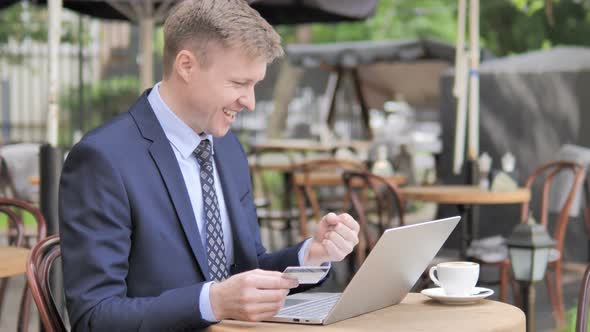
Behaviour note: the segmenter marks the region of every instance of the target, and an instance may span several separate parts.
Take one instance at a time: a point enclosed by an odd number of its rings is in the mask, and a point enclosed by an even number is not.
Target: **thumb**
[[[339,219],[340,219],[335,213],[331,212],[330,212],[322,218],[322,222],[323,222],[327,225],[336,225],[339,223]]]

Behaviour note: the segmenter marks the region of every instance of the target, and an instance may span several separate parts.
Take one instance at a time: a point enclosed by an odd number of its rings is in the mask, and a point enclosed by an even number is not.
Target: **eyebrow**
[[[240,79],[234,78],[236,79],[231,79],[234,81],[241,84],[252,84],[256,85],[262,81],[263,80],[246,79]]]

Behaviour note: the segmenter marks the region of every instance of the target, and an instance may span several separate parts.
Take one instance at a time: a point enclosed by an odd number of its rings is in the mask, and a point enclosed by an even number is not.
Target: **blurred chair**
[[[14,235],[8,237],[8,245],[13,246],[20,247],[22,244],[24,234],[22,221],[17,213],[8,207],[4,207],[0,206],[0,215],[4,215],[8,223],[7,228],[7,234],[13,233]],[[5,294],[8,284],[10,278],[2,278],[0,281],[0,318],[1,318]]]
[[[299,210],[291,204],[292,197],[291,193],[293,169],[297,161],[301,159],[300,155],[281,149],[267,149],[253,151],[249,158],[249,162],[251,170],[254,202],[257,210],[257,214],[259,225],[268,229],[270,233],[270,247],[274,250],[278,249],[275,243],[273,233],[276,229],[283,234],[286,246],[294,243],[291,234],[291,221],[299,219]],[[282,184],[279,190],[277,184]]]
[[[39,209],[24,201],[15,199],[5,198],[0,198],[0,209],[15,211],[19,218],[24,216],[24,212],[29,213],[33,218],[36,224],[36,241],[39,242],[46,237],[46,223],[44,217]],[[21,300],[19,315],[18,331],[28,331],[28,327],[30,315],[31,298],[30,294],[30,290],[25,284]],[[23,246],[27,246],[26,240]]]
[[[549,259],[548,270],[546,274],[545,279],[549,292],[554,314],[557,322],[564,322],[565,318],[565,310],[563,300],[562,275],[562,267],[563,249],[567,225],[569,222],[570,210],[576,196],[580,191],[583,182],[585,169],[577,163],[569,161],[557,161],[545,165],[536,170],[527,180],[526,187],[532,189],[535,180],[542,179],[543,186],[541,207],[540,212],[541,218],[539,223],[548,227],[548,212],[549,190],[553,177],[564,171],[571,172],[572,179],[569,190],[564,189],[559,195],[567,197],[563,203],[555,221],[554,226],[553,237],[556,242],[555,247]],[[521,216],[521,222],[526,222],[529,210],[529,203],[522,205]],[[543,180],[543,174],[547,174]]]
[[[550,191],[563,198],[556,220],[551,225],[553,229],[553,237],[556,242],[555,246],[552,250],[549,258],[548,269],[545,276],[545,280],[556,320],[560,324],[564,322],[565,311],[563,301],[562,278],[562,255],[566,229],[569,220],[570,212],[574,198],[581,188],[584,176],[584,168],[575,162],[567,161],[555,161],[543,165],[535,170],[527,179],[525,187],[531,190],[532,198],[540,197],[539,213],[540,219],[539,223],[549,228]],[[507,289],[510,282],[510,262],[507,256],[493,261],[487,260],[483,257],[469,257],[483,265],[494,265],[500,267],[500,299],[505,302],[507,298]],[[555,183],[554,179],[564,175],[572,176],[568,187],[563,186],[563,180],[560,184],[561,191],[557,193],[551,190]],[[529,202],[522,205],[520,218],[520,222],[526,223],[532,210]],[[540,192],[535,192],[535,188],[540,188]]]
[[[295,193],[295,198],[299,212],[299,231],[300,239],[304,239],[308,237],[308,229],[309,217],[307,211],[309,205],[311,207],[312,215],[316,222],[320,220],[323,212],[331,212],[348,211],[350,204],[346,194],[342,177],[343,171],[366,171],[366,167],[362,162],[355,160],[329,158],[325,159],[317,159],[302,162],[295,166],[293,172],[293,189]]]
[[[0,197],[14,197],[16,192],[15,186],[6,161],[2,155],[0,155]]]
[[[30,203],[37,203],[39,200],[39,186],[30,183],[30,176],[39,176],[39,157],[40,145],[32,143],[20,143],[7,145],[0,147],[0,156],[4,159],[6,168],[11,180],[12,195],[7,197],[14,198],[26,201]]]
[[[405,203],[402,195],[396,184],[383,177],[374,174],[367,171],[343,171],[342,177],[347,189],[347,194],[351,204],[354,217],[356,218],[360,225],[359,242],[355,250],[355,257],[354,266],[355,270],[359,268],[368,254],[376,244],[380,236],[386,229],[405,225],[404,218],[405,211],[404,208]]]
[[[583,278],[579,294],[577,314],[576,323],[576,332],[588,332],[588,313],[590,309],[590,264],[586,270]]]
[[[60,239],[58,235],[53,235],[39,242],[32,250],[27,263],[26,275],[28,285],[31,290],[32,295],[38,309],[40,318],[45,331],[48,332],[63,332],[67,331],[64,322],[54,301],[53,295],[51,294],[50,279],[50,271],[55,260],[60,257]]]
[[[360,226],[359,243],[355,249],[354,270],[358,269],[375,245],[383,232],[387,229],[406,225],[406,202],[397,184],[389,178],[379,176],[366,171],[344,171],[343,178],[352,207],[353,214]],[[459,256],[448,253],[439,253],[429,264],[413,289],[415,291],[425,288],[431,283],[429,273],[430,267],[442,262],[459,260]]]

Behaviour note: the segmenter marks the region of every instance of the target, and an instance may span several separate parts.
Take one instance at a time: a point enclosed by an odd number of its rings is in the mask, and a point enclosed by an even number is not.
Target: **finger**
[[[251,321],[255,321],[256,322],[271,318],[272,317],[276,315],[279,311],[280,309],[278,310],[272,310],[258,313],[252,316],[252,319],[248,319]]]
[[[331,232],[327,234],[327,238],[328,240],[333,242],[341,251],[347,254],[351,252],[353,247],[352,243],[344,239],[341,235],[336,232]]]
[[[257,289],[253,294],[252,302],[259,303],[282,303],[285,299],[289,293],[289,291],[284,289]]]
[[[354,247],[358,242],[358,234],[348,227],[343,224],[339,224],[334,228],[334,232],[338,233],[341,236],[347,241],[351,243]]]
[[[354,232],[358,233],[360,229],[360,226],[356,220],[351,216],[347,213],[343,213],[338,216],[340,221],[349,228],[353,230]]]
[[[324,247],[328,253],[329,256],[332,261],[340,261],[347,255],[341,251],[332,241],[328,240],[323,240],[322,245],[323,243]]]
[[[322,220],[329,226],[333,226],[338,224],[340,221],[340,220],[339,216],[332,212],[326,214]]]
[[[256,288],[261,289],[289,289],[293,288],[298,287],[298,283],[297,279],[289,278],[279,272],[263,271],[266,272],[271,272],[269,273],[256,273],[248,276],[248,281],[250,285]]]

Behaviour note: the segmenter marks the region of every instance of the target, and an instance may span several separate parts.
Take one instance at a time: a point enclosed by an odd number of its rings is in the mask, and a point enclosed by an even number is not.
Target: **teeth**
[[[237,112],[228,110],[226,109],[223,110],[224,114],[225,114],[233,119],[236,116]]]

